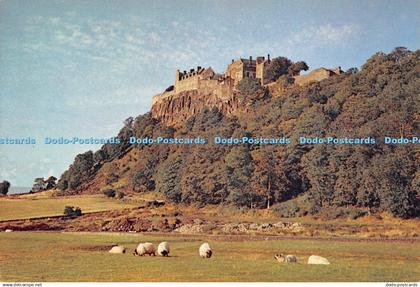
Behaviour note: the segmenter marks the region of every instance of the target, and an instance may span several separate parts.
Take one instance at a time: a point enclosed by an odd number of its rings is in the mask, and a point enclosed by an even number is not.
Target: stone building
[[[212,78],[215,74],[212,68],[210,67],[206,69],[199,66],[198,65],[197,70],[191,68],[189,72],[185,71],[181,72],[177,69],[175,78],[174,91],[175,93],[179,93],[183,91],[191,90],[195,90],[199,88],[199,84],[201,80],[208,80]]]
[[[164,92],[154,96],[152,102],[152,106],[167,98],[170,98],[181,94],[185,92],[198,90],[202,93],[213,94],[221,98],[227,98],[231,93],[234,85],[232,80],[227,78],[223,75],[215,73],[211,67],[205,68],[198,66],[197,69],[190,69],[190,71],[185,71],[181,72],[177,69],[176,73],[174,86],[167,89]]]
[[[340,67],[336,67],[338,68],[332,69],[322,68],[316,69],[307,74],[302,75],[298,75],[294,77],[295,83],[301,86],[320,81],[324,79],[330,78],[330,77],[342,74],[343,72]]]
[[[228,66],[225,73],[225,77],[233,79],[235,84],[244,78],[247,77],[259,79],[261,80],[261,84],[264,84],[264,72],[266,68],[267,64],[271,62],[269,54],[268,58],[262,57],[257,57],[256,61],[251,56],[247,59],[241,58],[236,61],[232,59],[232,62]]]

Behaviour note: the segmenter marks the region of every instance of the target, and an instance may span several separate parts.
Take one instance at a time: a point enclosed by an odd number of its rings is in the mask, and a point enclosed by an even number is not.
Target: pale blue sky
[[[40,142],[33,146],[0,146],[0,180],[9,180],[14,186],[30,186],[35,177],[53,175],[57,177],[67,168],[76,154],[100,146],[51,146],[42,144],[43,137],[76,136],[112,137],[120,129],[125,118],[145,113],[150,109],[152,96],[173,83],[175,68],[186,69],[197,66],[211,66],[221,73],[232,58],[261,55],[286,56],[294,60],[305,60],[311,68],[341,66],[345,69],[360,65],[376,51],[388,52],[397,46],[405,46],[413,50],[419,48],[419,1],[163,1],[30,1],[0,0],[0,137],[16,137],[29,136],[36,137]]]

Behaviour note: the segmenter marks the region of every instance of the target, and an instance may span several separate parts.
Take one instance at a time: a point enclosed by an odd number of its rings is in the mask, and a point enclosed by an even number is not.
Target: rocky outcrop
[[[251,234],[255,233],[268,234],[285,234],[302,233],[305,229],[303,225],[299,223],[286,222],[268,223],[246,223],[248,222],[240,223],[217,223],[219,224],[212,223],[208,223],[204,222],[195,222],[190,224],[186,224],[179,227],[174,230],[174,232],[185,234],[206,234],[210,233],[233,234]]]
[[[209,89],[202,89],[180,92],[182,93],[174,94],[169,96],[163,95],[154,99],[154,103],[151,110],[153,118],[157,119],[166,124],[171,126],[175,126],[183,122],[193,115],[207,108],[217,107],[225,114],[229,115],[235,112],[239,108],[239,103],[234,94],[228,90],[225,91],[216,89],[212,90],[209,86]]]

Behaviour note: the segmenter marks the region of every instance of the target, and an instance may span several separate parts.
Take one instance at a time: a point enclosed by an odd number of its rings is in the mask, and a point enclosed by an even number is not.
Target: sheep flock
[[[152,256],[156,256],[156,252],[160,256],[165,257],[169,257],[170,251],[170,246],[168,242],[165,241],[160,243],[157,247],[152,243],[148,242],[143,243],[139,243],[135,250],[134,249],[133,255],[138,256],[143,256],[147,255]],[[213,249],[211,248],[209,243],[206,242],[201,244],[198,250],[199,256],[204,259],[210,259],[213,254]],[[298,261],[296,255],[286,255],[277,253],[273,256],[275,260],[280,263],[297,263]],[[307,264],[325,265],[329,265],[331,263],[326,258],[316,255],[311,255],[308,259]],[[117,254],[121,254],[126,253],[126,249],[123,245],[114,244],[108,253]]]

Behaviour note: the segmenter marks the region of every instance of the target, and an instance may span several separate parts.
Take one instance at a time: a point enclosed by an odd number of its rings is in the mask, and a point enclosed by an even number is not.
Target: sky
[[[115,136],[127,117],[140,115],[150,110],[152,97],[174,83],[176,69],[185,70],[198,66],[211,66],[216,72],[223,72],[231,59],[260,55],[285,56],[295,61],[303,60],[313,69],[321,67],[359,67],[376,51],[390,52],[394,47],[404,46],[414,51],[419,48],[420,0],[391,1],[345,1],[265,1],[230,0],[226,1],[117,1],[0,0],[0,138],[34,137],[38,142],[34,145],[0,145],[0,181],[7,180],[14,186],[31,186],[35,177],[59,176],[71,163],[76,154],[99,149],[100,145],[47,145],[43,143],[44,137],[87,137],[106,138]]]

